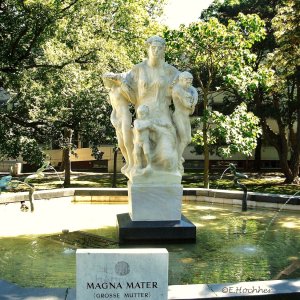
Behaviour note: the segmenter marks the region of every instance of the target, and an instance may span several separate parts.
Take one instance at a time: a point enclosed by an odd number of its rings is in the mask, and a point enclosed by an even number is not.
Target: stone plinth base
[[[143,184],[131,184],[129,181],[128,186],[129,212],[132,221],[181,221],[181,209],[182,201],[183,189],[182,185],[178,184],[151,185]]]
[[[196,226],[185,217],[182,214],[180,221],[132,221],[128,213],[126,213],[117,215],[118,226],[119,232],[119,244],[135,244],[148,243],[146,244],[155,243],[169,243],[192,242],[196,242]]]

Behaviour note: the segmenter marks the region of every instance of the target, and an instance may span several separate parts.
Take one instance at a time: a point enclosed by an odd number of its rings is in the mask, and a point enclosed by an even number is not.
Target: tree
[[[272,23],[277,44],[277,48],[275,48],[273,52],[269,54],[267,63],[274,71],[274,83],[271,96],[277,114],[273,116],[277,123],[280,131],[276,135],[264,122],[264,129],[268,134],[268,138],[279,154],[279,158],[282,170],[286,178],[286,183],[300,183],[299,175],[300,165],[300,26],[299,22],[300,14],[300,3],[293,0],[288,0],[283,2],[283,6],[278,7],[278,14],[273,18]]]
[[[230,20],[227,26],[223,25],[215,18],[211,18],[206,22],[201,21],[193,24],[187,27],[181,26],[179,30],[166,30],[165,35],[170,50],[168,54],[169,60],[175,63],[179,69],[188,70],[194,75],[195,86],[199,88],[201,95],[203,114],[202,122],[204,162],[204,186],[209,187],[209,143],[208,139],[209,99],[212,92],[216,91],[217,86],[231,86],[234,82],[241,81],[240,90],[246,91],[248,86],[255,84],[257,74],[253,73],[250,63],[256,58],[250,50],[254,43],[262,38],[265,34],[263,23],[257,15],[252,15],[246,16],[241,13],[236,21]]]
[[[225,24],[231,17],[236,17],[238,11],[242,11],[246,13],[250,11],[254,11],[260,15],[266,22],[267,37],[264,42],[256,43],[253,48],[256,54],[257,59],[255,63],[257,72],[266,73],[264,86],[259,83],[256,88],[253,88],[247,99],[247,104],[261,119],[264,139],[277,150],[281,168],[286,178],[286,183],[299,183],[299,165],[300,131],[297,127],[300,121],[300,116],[297,110],[299,103],[298,97],[299,85],[299,71],[297,71],[299,64],[299,3],[296,1],[285,1],[281,0],[267,1],[262,0],[258,2],[243,0],[233,2],[228,0],[221,4],[215,5],[203,15],[206,18],[210,15],[218,16]],[[232,92],[233,97],[226,99],[230,101],[224,104],[235,105],[240,102],[238,92]],[[278,131],[274,132],[268,125],[268,120],[273,120],[277,125]]]
[[[282,0],[261,0],[257,1],[249,0],[223,0],[225,1],[214,0],[210,7],[202,12],[201,19],[206,20],[213,16],[217,18],[221,23],[226,25],[229,20],[237,18],[239,13],[250,14],[256,13],[265,23],[266,34],[265,38],[253,44],[252,51],[256,54],[256,58],[251,67],[258,72],[261,67],[266,68],[261,64],[266,58],[268,52],[272,51],[275,47],[275,40],[272,27],[271,22],[276,13],[276,6],[282,2]],[[247,102],[249,108],[257,115],[262,118],[269,114],[269,113],[263,104],[263,99],[267,91],[266,84],[266,79],[265,82],[259,83],[255,86],[253,86],[249,92]],[[241,94],[238,91],[231,88],[228,95],[224,98],[224,106],[226,111],[226,106],[233,107],[245,100]],[[255,165],[255,170],[260,171],[262,139],[260,137],[258,141],[254,159]],[[265,79],[268,77],[266,71],[263,71]],[[249,98],[253,98],[250,102]]]
[[[247,156],[251,156],[254,149],[255,149],[258,136],[262,133],[259,124],[259,119],[252,113],[247,111],[247,107],[245,103],[240,104],[242,105],[237,106],[231,114],[225,115],[217,111],[208,111],[207,115],[208,117],[207,122],[207,137],[210,153],[214,153],[221,157],[226,158],[238,153],[243,154]],[[203,132],[199,128],[193,136],[193,143],[196,144],[196,149],[197,153],[202,153],[204,144],[203,137]],[[201,117],[196,119],[199,123],[204,123]]]
[[[54,139],[59,141],[67,159],[72,148],[72,135],[75,131],[92,144],[95,153],[100,152],[96,149],[101,143],[111,141],[114,137],[109,121],[110,108],[106,103],[106,95],[101,80],[101,75],[107,71],[121,72],[127,69],[143,55],[143,44],[146,37],[160,29],[155,20],[160,13],[164,0],[128,0],[103,1],[99,0],[69,0],[65,1],[51,0],[29,0],[25,1],[5,0],[0,3],[0,40],[1,44],[0,55],[0,85],[10,92],[9,109],[4,104],[0,111],[2,123],[0,130],[6,138],[0,141],[0,148],[3,155],[14,157],[24,154],[19,139],[31,141],[32,145],[46,145]],[[13,136],[14,144],[8,142],[9,134]],[[41,151],[40,155],[35,157],[40,165]],[[70,183],[70,178],[65,179],[66,186]],[[70,165],[66,158],[66,166]]]

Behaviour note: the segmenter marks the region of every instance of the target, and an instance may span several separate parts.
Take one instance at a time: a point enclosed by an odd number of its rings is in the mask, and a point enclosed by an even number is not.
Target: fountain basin
[[[175,290],[168,299],[178,299],[175,292],[181,287],[184,294],[202,295],[199,290],[210,288],[214,283],[237,286],[241,281],[255,281],[262,280],[266,283],[295,261],[300,258],[300,223],[297,203],[291,204],[287,211],[282,211],[261,243],[260,239],[274,214],[274,209],[279,208],[279,199],[283,204],[289,197],[274,197],[275,202],[257,202],[248,212],[242,213],[240,208],[242,193],[199,189],[185,189],[183,199],[183,213],[189,217],[197,227],[197,244],[158,245],[168,249],[170,253],[170,267],[169,276],[171,285],[180,285],[180,287],[171,286],[170,291]],[[5,200],[10,205],[0,205],[0,259],[0,278],[24,286],[47,287],[75,287],[75,247],[52,242],[40,238],[46,234],[81,230],[116,240],[116,215],[128,211],[126,189],[63,189],[61,190],[41,191],[35,193],[35,212],[20,212],[18,202],[26,200],[27,193],[1,195],[1,204]],[[293,284],[286,284],[298,288],[300,271],[296,270],[292,275],[282,277],[292,279]],[[270,211],[263,208],[271,203],[275,205]]]
[[[179,284],[225,282],[271,279],[296,259],[300,259],[300,227],[299,212],[282,211],[266,235],[265,230],[274,215],[274,210],[256,209],[250,210],[246,213],[241,213],[241,208],[234,205],[218,204],[211,202],[191,201],[191,194],[189,200],[185,200],[183,206],[183,212],[197,227],[197,244],[190,244],[158,245],[167,248],[170,252],[170,264],[174,266],[170,270],[170,276],[171,284]],[[116,215],[128,212],[128,207],[123,194],[126,190],[112,191],[113,195],[109,196],[103,196],[103,190],[88,189],[89,195],[83,195],[84,190],[79,190],[79,195],[72,196],[73,191],[65,190],[50,192],[37,193],[36,198],[56,195],[53,199],[35,200],[35,212],[20,212],[19,203],[12,203],[8,205],[0,205],[1,265],[0,278],[10,280],[25,285],[28,279],[28,284],[38,286],[55,286],[60,285],[60,270],[66,270],[68,275],[63,274],[64,286],[69,275],[69,287],[75,282],[74,272],[75,268],[74,246],[57,244],[39,237],[59,232],[63,234],[79,230],[88,232],[116,240],[117,236],[116,223]],[[96,204],[101,197],[107,197],[102,204]],[[28,278],[28,268],[33,272]],[[243,269],[247,269],[246,273],[239,274]],[[39,270],[40,275],[36,275],[34,270]],[[263,235],[265,240],[259,241]],[[50,255],[52,263],[48,261]]]

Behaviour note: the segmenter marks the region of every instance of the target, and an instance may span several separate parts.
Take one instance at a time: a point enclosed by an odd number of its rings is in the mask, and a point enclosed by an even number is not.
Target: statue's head
[[[146,43],[148,47],[148,55],[150,59],[162,59],[164,58],[165,50],[165,45],[166,43],[164,39],[158,36],[153,36],[147,39]]]
[[[193,81],[193,75],[190,73],[186,71],[185,71],[179,74],[179,82],[182,86],[187,87],[191,86]]]
[[[149,114],[149,107],[146,105],[143,104],[141,105],[137,108],[136,114],[137,112],[137,117],[141,119],[142,119],[146,118]]]

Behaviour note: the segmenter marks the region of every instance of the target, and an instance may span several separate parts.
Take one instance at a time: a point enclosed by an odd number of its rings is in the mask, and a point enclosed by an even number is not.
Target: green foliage
[[[166,30],[165,35],[169,47],[168,58],[180,68],[190,70],[193,74],[195,78],[195,83],[199,88],[204,96],[218,88],[227,89],[237,89],[242,98],[251,98],[253,91],[261,83],[267,87],[273,72],[266,68],[256,70],[255,64],[257,57],[252,51],[254,44],[264,38],[266,34],[263,21],[256,15],[245,15],[240,13],[235,20],[229,20],[226,27],[215,18],[211,18],[206,22],[202,22],[193,23],[188,27],[181,26],[179,30]]]
[[[0,137],[1,135],[0,144],[0,160],[6,160],[10,158],[17,159],[22,156],[25,161],[29,163],[38,165],[43,162],[44,158],[43,152],[41,146],[37,144],[37,140],[43,141],[40,138],[39,133],[34,130],[33,128],[20,126],[14,124],[8,120],[8,122],[0,122]],[[34,138],[35,135],[38,138]]]
[[[251,156],[256,146],[257,138],[261,135],[261,130],[259,124],[259,119],[250,112],[247,111],[247,107],[245,103],[241,103],[230,115],[225,115],[217,111],[207,111],[205,115],[198,119],[200,124],[203,123],[203,118],[207,118],[208,130],[208,142],[211,153],[215,153],[223,158],[227,158],[237,153],[243,154],[246,156]],[[199,152],[203,146],[203,133],[201,129],[198,129],[192,139],[193,143],[201,147],[195,147]]]
[[[257,1],[245,0],[233,1],[226,0],[224,1],[214,1],[213,5],[201,16],[205,19],[215,15],[222,24],[228,24],[232,18],[236,19],[241,11],[245,14],[256,12],[265,22],[267,35],[265,40],[254,43],[252,49],[256,56],[251,66],[256,72],[249,77],[250,72],[234,72],[233,80],[227,77],[232,87],[225,90],[230,93],[227,97],[225,105],[233,107],[243,99],[247,100],[248,105],[261,119],[264,139],[277,150],[281,166],[287,182],[300,182],[298,179],[300,164],[300,111],[299,107],[300,99],[300,58],[299,51],[300,40],[299,29],[300,6],[299,1],[291,0],[274,0],[270,1],[264,0]],[[277,124],[278,130],[274,131],[267,125],[270,119]],[[251,78],[249,85],[241,89],[246,77]]]
[[[4,155],[14,157],[25,154],[22,149],[28,140],[28,147],[41,144],[48,146],[53,139],[61,142],[62,149],[69,143],[64,140],[63,131],[67,128],[81,135],[83,139],[89,142],[95,151],[100,144],[113,142],[115,134],[109,120],[110,109],[106,102],[107,97],[100,76],[107,71],[123,72],[144,56],[144,41],[149,35],[161,31],[156,19],[160,14],[164,0],[114,0],[110,1],[94,0],[68,0],[64,1],[52,0],[28,0],[24,1],[6,0],[0,2],[0,86],[10,92],[9,109],[5,106],[0,107],[1,129],[0,151]],[[22,137],[25,143],[19,143]],[[38,158],[34,151],[30,152]]]
[[[245,15],[241,13],[235,20],[229,20],[227,26],[223,24],[213,17],[208,20],[190,24],[188,27],[182,26],[177,30],[165,30],[165,37],[169,48],[168,59],[180,69],[184,70],[188,70],[194,75],[194,84],[200,91],[204,115],[202,119],[202,131],[204,162],[204,185],[208,188],[209,155],[211,143],[209,133],[209,121],[213,121],[214,117],[218,113],[210,113],[208,110],[209,95],[218,90],[232,89],[237,88],[241,97],[247,99],[250,95],[254,87],[258,85],[259,80],[263,73],[259,74],[255,72],[254,65],[256,56],[250,51],[254,44],[264,38],[265,34],[264,23],[257,15]]]
[[[276,74],[282,77],[283,75],[283,80],[291,76],[296,75],[297,69],[300,65],[300,26],[299,22],[300,16],[300,5],[299,1],[289,0],[283,0],[284,6],[279,7],[277,15],[273,18],[272,22],[272,26],[274,30],[274,34],[277,42],[277,46],[274,52],[269,54],[269,62],[272,67],[276,69]]]
[[[223,25],[215,18],[211,18],[206,22],[191,23],[189,27],[181,26],[179,30],[165,30],[165,37],[169,46],[168,59],[183,69],[189,69],[198,73],[207,73],[206,76],[214,76],[230,72],[237,68],[242,69],[242,67],[249,64],[254,58],[249,49],[252,47],[255,42],[261,39],[265,36],[264,23],[257,15],[247,15],[239,14],[238,20],[230,20],[227,26]]]
[[[229,19],[235,19],[237,15],[241,12],[245,14],[259,14],[260,18],[266,21],[268,28],[270,22],[275,15],[276,7],[281,4],[284,0],[261,0],[257,1],[249,0],[214,0],[211,5],[207,9],[203,11],[201,15],[201,19],[207,20],[211,17],[215,17],[222,23],[226,24]]]

